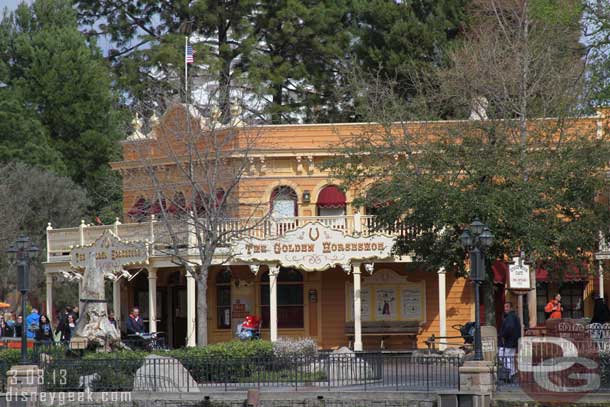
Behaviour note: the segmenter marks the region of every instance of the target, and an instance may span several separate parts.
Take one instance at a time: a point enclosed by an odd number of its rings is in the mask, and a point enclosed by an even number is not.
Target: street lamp
[[[470,279],[474,282],[475,296],[475,311],[474,360],[478,361],[483,360],[481,341],[479,294],[479,290],[480,286],[485,279],[485,260],[484,253],[493,243],[493,236],[489,228],[476,218],[463,232],[460,237],[460,241],[463,248],[469,251],[470,257]]]
[[[25,313],[27,294],[30,288],[30,266],[31,260],[37,256],[39,249],[36,245],[32,243],[28,237],[21,235],[11,247],[6,250],[8,256],[12,263],[17,263],[18,282],[17,287],[21,294],[21,306],[23,318],[22,324],[21,345],[21,364],[27,364],[27,327],[25,317]]]

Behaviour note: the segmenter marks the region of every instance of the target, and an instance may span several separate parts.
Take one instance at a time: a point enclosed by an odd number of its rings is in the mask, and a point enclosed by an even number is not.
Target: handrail
[[[367,235],[377,233],[382,233],[394,236],[415,236],[417,229],[397,223],[393,225],[379,225],[374,215],[364,215],[356,214],[339,216],[300,216],[277,218],[228,218],[220,226],[220,232],[230,235],[232,231],[243,231],[244,237],[252,237],[270,239],[279,237],[308,223],[319,222],[330,228],[341,231],[349,235],[354,234]],[[168,231],[166,222],[152,218],[148,221],[139,223],[124,223],[116,222],[110,225],[87,225],[83,223],[78,227],[56,229],[49,226],[47,230],[47,257],[49,262],[68,255],[72,247],[81,244],[92,244],[106,229],[118,234],[121,239],[132,241],[137,240],[152,243],[153,251],[163,246],[167,247],[173,243]],[[173,226],[174,231],[184,246],[188,245],[189,229],[186,222],[176,219]]]

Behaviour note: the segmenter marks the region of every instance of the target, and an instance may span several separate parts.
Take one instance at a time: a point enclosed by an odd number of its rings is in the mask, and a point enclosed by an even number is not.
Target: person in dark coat
[[[14,331],[12,327],[3,319],[1,319],[0,322],[0,336],[3,337],[13,337],[14,333]]]
[[[54,336],[52,327],[48,318],[45,314],[40,317],[38,330],[35,333],[35,337],[37,341],[43,343],[47,344],[51,344],[54,340]]]
[[[499,355],[501,363],[508,371],[510,380],[516,373],[515,358],[519,339],[521,336],[521,323],[518,317],[512,308],[512,303],[506,302],[504,305],[504,317],[500,331],[500,342]]]
[[[66,316],[66,320],[64,323],[62,327],[61,334],[61,338],[62,342],[64,342],[69,343],[75,332],[76,328],[76,322],[73,314],[69,314]]]
[[[23,316],[19,315],[17,317],[13,329],[14,327],[14,337],[21,338],[23,330]]]
[[[126,322],[126,330],[128,335],[140,334],[145,332],[145,328],[143,320],[140,315],[139,308],[134,307]]]
[[[608,307],[603,298],[597,297],[595,298],[593,315],[591,323],[598,323],[602,324],[610,322],[610,311]]]

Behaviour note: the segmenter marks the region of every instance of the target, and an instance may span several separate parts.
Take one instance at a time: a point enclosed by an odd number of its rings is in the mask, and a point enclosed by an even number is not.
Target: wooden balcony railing
[[[152,255],[160,255],[168,253],[167,247],[172,247],[174,240],[178,242],[178,246],[184,248],[193,247],[196,240],[193,227],[183,220],[177,219],[168,222],[152,218],[148,221],[140,223],[129,223],[123,224],[118,221],[111,225],[96,226],[86,225],[83,221],[79,227],[54,229],[50,224],[47,229],[47,262],[61,262],[66,261],[73,246],[91,244],[106,230],[111,230],[123,240],[132,241],[145,241],[152,244]],[[266,239],[281,236],[308,223],[319,222],[330,228],[343,231],[347,234],[359,234],[366,235],[374,233],[381,233],[404,237],[415,237],[418,232],[416,228],[398,224],[382,227],[376,221],[375,216],[357,214],[346,216],[308,216],[290,217],[278,219],[245,219],[231,218],[222,223],[217,233],[228,238],[237,238],[241,236],[247,236]],[[170,229],[176,238],[171,238]]]

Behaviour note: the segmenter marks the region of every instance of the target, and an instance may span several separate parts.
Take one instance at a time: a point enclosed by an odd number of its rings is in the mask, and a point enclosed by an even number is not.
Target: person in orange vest
[[[561,294],[557,294],[545,307],[545,312],[547,316],[547,319],[561,319],[562,317],[563,308],[561,305]]]

